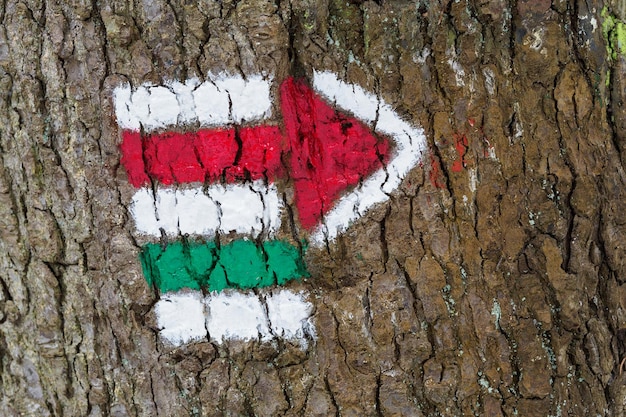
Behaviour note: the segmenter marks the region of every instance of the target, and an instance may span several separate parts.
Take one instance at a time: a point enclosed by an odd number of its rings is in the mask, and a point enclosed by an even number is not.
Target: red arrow
[[[289,175],[294,181],[296,204],[302,226],[309,229],[316,225],[342,193],[382,167],[389,154],[389,141],[375,136],[364,123],[332,108],[301,80],[289,78],[280,85],[281,106],[286,135],[276,126],[265,125],[250,127],[207,129],[184,133],[172,132],[144,135],[135,131],[123,131],[122,155],[121,161],[128,173],[129,182],[136,187],[147,185],[152,179],[164,184],[199,182],[235,182],[245,180],[266,179],[270,181]],[[282,160],[287,161],[289,172],[284,169]]]
[[[281,86],[281,106],[291,152],[291,175],[294,180],[296,201],[301,224],[308,229],[317,224],[321,216],[327,212],[340,194],[349,187],[354,186],[363,178],[380,168],[388,155],[389,148],[387,140],[380,140],[359,120],[338,112],[330,107],[321,99],[302,81],[296,81],[289,77]]]

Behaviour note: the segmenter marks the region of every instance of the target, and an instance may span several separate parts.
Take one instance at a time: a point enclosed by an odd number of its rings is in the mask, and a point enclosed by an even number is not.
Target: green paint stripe
[[[237,240],[219,248],[212,242],[203,243],[173,242],[164,247],[159,244],[145,244],[140,255],[144,275],[149,285],[154,285],[162,292],[178,291],[183,288],[199,289],[203,288],[209,291],[220,291],[226,288],[256,288],[274,285],[282,285],[291,280],[309,276],[300,249],[285,241],[279,240],[266,241],[260,246],[253,241]]]

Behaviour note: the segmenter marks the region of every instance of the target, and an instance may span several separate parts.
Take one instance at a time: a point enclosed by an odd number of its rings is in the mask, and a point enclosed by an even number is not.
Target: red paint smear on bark
[[[452,171],[454,172],[458,172],[462,171],[463,167],[462,161],[460,160],[455,160],[453,163],[452,167]]]
[[[371,133],[370,129],[358,120],[335,111],[323,101],[303,82],[289,78],[281,84],[281,107],[291,152],[291,175],[294,181],[296,204],[302,226],[309,229],[318,223],[322,215],[331,209],[334,202],[340,194],[348,188],[357,184],[365,177],[382,167],[382,161],[387,161],[389,150],[388,140],[381,141]]]
[[[442,175],[440,166],[439,162],[431,153],[430,157],[431,167],[429,175],[429,178],[432,185],[437,188],[446,188],[446,186],[442,179]]]
[[[459,155],[459,159],[455,160],[452,166],[452,170],[455,172],[460,172],[465,165],[465,161],[464,157],[467,151],[468,144],[468,140],[465,134],[462,135],[456,134],[454,136],[456,141],[455,146],[456,150]]]
[[[265,178],[273,180],[282,173],[281,158],[283,138],[279,128],[275,126],[259,126],[240,129],[237,133],[235,129],[204,129],[197,132],[168,132],[141,137],[140,133],[131,131],[123,131],[123,141],[120,147],[123,155],[121,161],[128,173],[129,182],[137,188],[149,183],[151,178],[165,185],[208,181],[213,182],[223,178],[229,182],[249,179],[253,180]]]

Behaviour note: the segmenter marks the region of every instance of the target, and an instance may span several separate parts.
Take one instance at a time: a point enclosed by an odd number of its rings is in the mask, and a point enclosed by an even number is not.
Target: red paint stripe
[[[358,184],[362,179],[382,167],[381,160],[388,160],[389,142],[380,140],[370,132],[369,128],[356,119],[337,112],[322,100],[303,82],[288,78],[281,86],[281,106],[291,152],[291,175],[294,181],[295,191],[295,198],[301,224],[306,228],[311,228],[319,222],[321,216],[332,208],[333,203],[341,193],[350,187]]]
[[[121,162],[126,169],[129,181],[133,186],[138,187],[149,183],[149,179],[146,173],[143,157],[142,144],[141,136],[139,132],[124,131],[123,134],[123,140],[120,149],[122,153]]]
[[[241,128],[239,131],[239,136],[243,145],[241,155],[237,163],[227,170],[226,174],[228,181],[234,181],[250,177],[252,179],[260,179],[266,177],[273,180],[281,176],[284,172],[281,157],[284,148],[282,132],[279,127],[273,126],[266,127],[255,127]]]
[[[281,156],[283,139],[279,128],[275,126],[259,126],[238,129],[205,129],[195,132],[168,132],[143,136],[139,132],[123,131],[123,141],[120,147],[122,154],[121,162],[127,170],[129,181],[134,187],[140,187],[149,183],[151,178],[163,184],[216,181],[222,178],[229,182],[248,179],[255,180],[265,178],[273,180],[282,173]]]

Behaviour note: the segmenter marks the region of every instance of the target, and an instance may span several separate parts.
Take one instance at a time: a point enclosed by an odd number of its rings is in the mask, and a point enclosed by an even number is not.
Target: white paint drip
[[[484,68],[482,72],[485,78],[485,85],[487,90],[489,94],[493,96],[495,92],[495,75],[492,69],[490,68]]]
[[[469,170],[468,168],[469,182],[469,188],[472,193],[475,193],[477,189],[477,185],[478,181],[477,172],[476,168],[470,168]]]
[[[163,86],[154,86],[148,83],[142,85],[134,90],[127,84],[115,88],[113,94],[118,125],[123,129],[138,131],[142,128],[148,132],[183,123],[193,123],[197,121],[203,126],[213,126],[247,122],[266,118],[271,115],[270,85],[272,80],[264,79],[258,74],[245,79],[240,76],[209,75],[210,80],[201,83],[196,79],[189,79],[184,84],[179,82],[170,82]]]
[[[315,329],[311,318],[313,307],[304,294],[286,290],[274,291],[262,291],[258,296],[252,292],[243,293],[229,290],[218,293],[213,293],[204,298],[199,291],[190,291],[179,293],[167,293],[155,304],[155,312],[161,336],[171,344],[178,345],[196,340],[206,339],[208,331],[209,340],[219,343],[229,340],[256,340],[267,341],[279,338],[298,342],[302,348],[306,348],[309,339],[315,339]]]
[[[452,70],[454,71],[455,75],[455,81],[457,87],[462,87],[466,85],[464,79],[466,74],[463,68],[456,59],[456,52],[452,49],[448,49],[445,54],[449,57],[447,62]]]
[[[157,237],[161,237],[161,228],[167,235],[174,236],[181,234],[200,235],[212,237],[218,232],[227,233],[234,231],[241,234],[248,234],[255,237],[265,232],[271,235],[281,227],[282,203],[274,184],[267,186],[260,181],[247,184],[212,185],[205,190],[198,188],[158,189],[155,196],[152,190],[145,188],[139,189],[133,196],[130,211],[134,219],[137,230],[140,233]]]
[[[399,187],[403,179],[420,160],[427,148],[426,138],[422,128],[412,126],[401,118],[390,105],[377,97],[364,91],[360,87],[345,83],[332,73],[315,71],[313,84],[317,92],[344,110],[352,113],[356,117],[366,122],[374,121],[376,113],[378,114],[375,129],[378,133],[391,136],[396,144],[394,155],[384,168],[371,175],[358,187],[350,193],[339,199],[335,205],[324,217],[323,223],[312,233],[311,240],[314,246],[322,246],[326,240],[332,241],[370,208],[389,199],[389,194]],[[372,108],[377,109],[372,118]],[[356,97],[349,97],[352,93]]]

